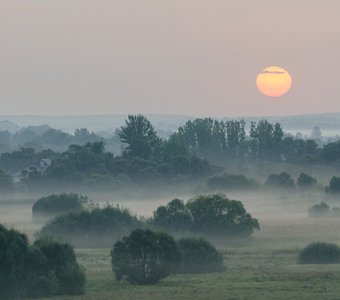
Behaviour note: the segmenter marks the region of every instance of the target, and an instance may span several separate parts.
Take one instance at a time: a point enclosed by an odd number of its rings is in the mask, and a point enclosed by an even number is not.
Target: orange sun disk
[[[263,94],[270,97],[279,97],[285,94],[290,90],[292,83],[292,78],[289,73],[284,69],[276,66],[272,66],[264,69],[259,73],[256,80],[256,84],[259,91]]]

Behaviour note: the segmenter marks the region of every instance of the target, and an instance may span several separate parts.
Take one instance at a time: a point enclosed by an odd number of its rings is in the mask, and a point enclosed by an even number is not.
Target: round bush
[[[279,174],[270,174],[265,183],[265,185],[269,187],[282,189],[287,190],[291,190],[295,188],[295,183],[293,179],[292,180],[291,175],[285,172],[283,172]]]
[[[193,199],[188,201],[187,206],[190,211],[193,218],[193,222],[192,231],[199,234],[203,234],[211,236],[221,236],[225,235],[232,236],[249,236],[256,230],[260,229],[258,221],[251,216],[245,209],[242,202],[228,199],[224,194],[216,194],[216,195],[198,196]]]
[[[192,225],[193,220],[191,214],[189,210],[185,205],[183,201],[178,199],[171,200],[166,206],[161,206],[156,209],[153,214],[153,218],[151,221],[152,225],[164,230],[172,232],[184,232],[189,231]]]
[[[180,252],[174,238],[165,233],[148,230],[137,229],[137,230],[132,231],[130,235],[115,243],[111,252],[112,260],[112,268],[117,280],[120,280],[125,277],[129,282],[143,285],[155,283],[171,274],[178,268],[180,261]]]
[[[50,215],[57,215],[73,211],[79,210],[83,208],[85,203],[87,203],[88,197],[80,195],[71,193],[71,194],[50,195],[50,196],[43,197],[36,201],[33,206],[32,209],[33,214],[36,215],[38,214],[41,215],[45,214]]]
[[[302,264],[329,264],[340,263],[340,248],[335,244],[320,242],[313,242],[305,247],[299,254],[298,261]]]
[[[73,248],[69,244],[57,242],[50,239],[38,239],[32,246],[39,250],[47,260],[46,269],[48,273],[46,275],[55,279],[57,286],[56,294],[63,294],[72,295],[81,294],[84,292],[85,280],[85,274],[77,262],[75,254]],[[54,275],[48,275],[52,273]]]
[[[134,229],[141,227],[142,223],[126,209],[111,206],[104,208],[96,208],[90,211],[86,210],[78,212],[73,212],[57,217],[44,226],[40,231],[39,236],[51,236],[55,238],[64,240],[78,247],[111,247],[113,242],[130,233]]]
[[[181,273],[201,273],[218,272],[224,269],[223,261],[223,257],[211,243],[204,239],[200,238],[183,238],[177,241],[181,254],[181,265],[179,271]]]

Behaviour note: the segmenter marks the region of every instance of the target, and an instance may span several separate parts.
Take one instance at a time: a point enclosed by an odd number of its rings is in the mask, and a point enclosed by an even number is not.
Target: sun
[[[272,66],[264,69],[257,75],[256,84],[259,91],[263,94],[270,97],[279,97],[287,93],[291,89],[292,83],[292,78],[290,74],[284,69],[280,67],[276,66]]]

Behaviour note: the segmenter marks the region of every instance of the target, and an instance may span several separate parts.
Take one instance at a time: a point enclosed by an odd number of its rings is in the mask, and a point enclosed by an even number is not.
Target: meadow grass
[[[82,249],[76,251],[79,262],[86,268],[87,280],[86,292],[83,296],[63,297],[57,297],[53,299],[137,299],[143,300],[174,299],[191,300],[195,299],[210,300],[227,299],[283,299],[306,299],[310,300],[317,299],[340,299],[340,265],[297,265],[297,258],[298,250],[290,248],[273,250],[269,248],[249,247],[245,248],[235,248],[231,250],[223,249],[226,270],[220,273],[192,275],[174,275],[155,285],[145,286],[132,285],[126,282],[119,282],[115,280],[111,270],[110,255],[110,249]]]

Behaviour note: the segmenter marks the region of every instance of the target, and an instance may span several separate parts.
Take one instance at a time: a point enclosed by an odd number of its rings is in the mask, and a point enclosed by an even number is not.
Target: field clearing
[[[211,300],[272,299],[279,300],[294,299],[299,300],[340,299],[340,265],[297,265],[297,256],[300,249],[312,241],[321,241],[332,242],[340,244],[340,218],[309,218],[307,214],[307,208],[312,204],[320,201],[320,196],[292,198],[279,197],[275,199],[261,195],[234,195],[230,198],[240,199],[253,216],[259,219],[261,231],[255,233],[251,238],[241,241],[215,241],[219,249],[224,255],[226,270],[220,273],[192,275],[178,275],[172,276],[155,285],[147,286],[132,285],[126,282],[116,282],[111,270],[110,249],[75,249],[80,264],[85,268],[87,276],[86,294],[79,296],[61,296],[52,299],[114,299],[149,300],[170,299],[175,300],[198,299]],[[24,231],[33,241],[34,233],[44,224],[32,222],[31,210],[32,200],[14,204],[6,202],[0,205],[0,222]],[[125,206],[141,214],[149,214],[161,203],[167,203],[167,198],[158,201],[140,202],[126,202]]]
[[[288,222],[277,222],[274,226],[270,220],[263,220],[263,229],[243,245],[220,248],[224,255],[226,270],[220,273],[192,275],[178,275],[172,276],[155,285],[147,286],[140,286],[116,281],[111,270],[110,249],[76,249],[77,256],[81,265],[85,267],[88,278],[85,295],[70,297],[57,297],[53,299],[109,299],[134,300],[173,299],[177,300],[196,299],[213,300],[270,299],[281,300],[294,299],[298,300],[305,299],[313,300],[320,299],[340,299],[340,265],[297,265],[297,257],[299,249],[311,241],[320,239],[335,242],[340,242],[339,236],[340,220],[336,219],[311,219],[305,218],[292,220]]]
[[[251,249],[234,249],[230,251],[225,251],[225,263],[227,267],[225,271],[220,273],[193,275],[176,275],[168,278],[155,285],[149,286],[139,286],[115,280],[111,271],[109,249],[87,249],[77,250],[77,255],[80,262],[86,269],[88,279],[85,295],[72,297],[57,297],[53,299],[138,299],[142,300],[163,299],[222,299],[330,299],[339,299],[340,291],[340,265],[306,265],[302,266],[296,264],[297,251],[286,249],[278,250]]]

